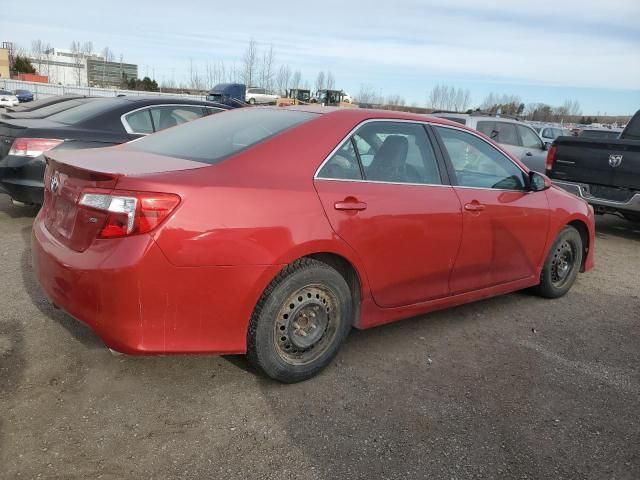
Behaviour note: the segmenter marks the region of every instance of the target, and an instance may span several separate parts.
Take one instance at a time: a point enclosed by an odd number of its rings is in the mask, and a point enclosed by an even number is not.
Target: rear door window
[[[204,108],[199,106],[179,105],[168,105],[166,106],[157,106],[150,109],[155,131],[159,131],[174,126],[200,118],[204,115]]]
[[[131,113],[125,116],[124,119],[129,128],[129,133],[140,134],[149,134],[154,132],[154,131],[149,108],[145,108]]]
[[[483,133],[496,142],[502,144],[519,145],[519,143],[514,123],[495,121],[480,121],[477,125],[477,130]]]

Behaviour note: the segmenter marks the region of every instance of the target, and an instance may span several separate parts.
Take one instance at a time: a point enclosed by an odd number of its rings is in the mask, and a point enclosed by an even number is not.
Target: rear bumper
[[[32,238],[33,269],[43,290],[53,303],[92,328],[110,349],[129,354],[205,353],[220,354],[242,353],[246,352],[246,332],[252,310],[263,290],[282,266],[190,267],[177,267],[169,263],[152,238],[143,234],[124,239],[98,240],[84,252],[75,252],[62,245],[47,231],[40,213],[34,224]]]
[[[599,198],[591,195],[591,188],[589,184],[582,183],[553,180],[554,184],[568,192],[573,194],[583,199],[596,208],[596,212],[599,213],[598,210],[605,211],[636,212],[640,212],[640,193],[635,194],[627,202],[621,202]],[[599,210],[597,207],[601,207]]]
[[[34,158],[11,156],[8,155],[0,161],[0,189],[6,192],[15,200],[25,203],[42,204],[44,188],[43,182],[45,167],[45,162],[42,156]]]

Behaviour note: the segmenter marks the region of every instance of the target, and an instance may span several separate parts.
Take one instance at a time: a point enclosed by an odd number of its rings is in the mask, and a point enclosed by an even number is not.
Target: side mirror
[[[530,191],[534,191],[534,192],[546,190],[552,186],[552,182],[548,177],[544,175],[534,171],[529,171],[529,185]]]

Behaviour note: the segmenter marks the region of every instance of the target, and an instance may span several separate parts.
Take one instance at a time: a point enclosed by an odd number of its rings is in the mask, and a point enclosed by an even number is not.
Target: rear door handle
[[[356,200],[345,199],[344,201],[334,203],[334,208],[337,210],[354,210],[359,211],[367,209],[367,204],[363,202],[360,202]]]
[[[465,204],[464,208],[468,211],[477,212],[485,210],[486,206],[476,202],[471,202],[473,203],[469,203]]]

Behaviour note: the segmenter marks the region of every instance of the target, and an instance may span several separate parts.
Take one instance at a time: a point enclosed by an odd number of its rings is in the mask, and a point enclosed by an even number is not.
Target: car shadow
[[[101,340],[89,327],[78,321],[63,311],[56,308],[53,305],[45,296],[35,278],[32,268],[32,262],[30,240],[32,227],[30,226],[22,228],[21,235],[24,243],[24,247],[21,260],[21,269],[24,288],[31,300],[32,304],[36,306],[41,313],[63,327],[76,339],[86,346],[93,349],[101,348],[105,348],[104,344]]]
[[[39,206],[35,205],[30,205],[19,203],[13,203],[10,199],[8,195],[0,193],[0,196],[4,197],[3,200],[7,199],[9,201],[0,201],[0,213],[5,214],[10,218],[28,218],[30,217],[35,218],[40,208]]]
[[[604,215],[596,217],[596,236],[604,238],[609,235],[631,240],[640,240],[640,222],[632,222],[614,215]]]

